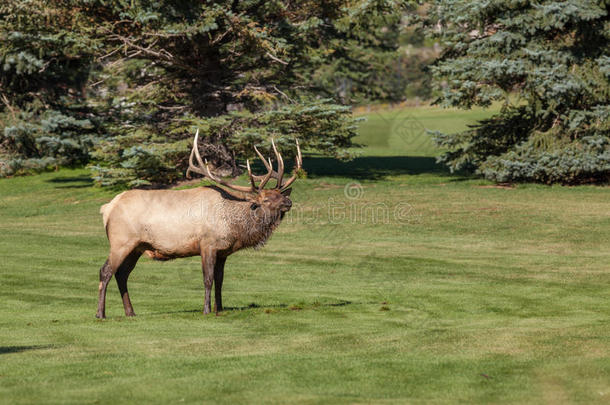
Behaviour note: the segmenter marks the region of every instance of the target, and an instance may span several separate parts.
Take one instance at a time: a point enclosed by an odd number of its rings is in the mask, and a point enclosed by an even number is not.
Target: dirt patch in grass
[[[517,187],[513,184],[509,183],[498,183],[500,184],[488,185],[481,185],[473,186],[477,188],[488,189],[514,189]]]

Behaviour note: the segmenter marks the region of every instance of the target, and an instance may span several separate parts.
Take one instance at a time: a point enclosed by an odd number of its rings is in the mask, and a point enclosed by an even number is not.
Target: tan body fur
[[[131,243],[135,240],[144,247],[148,247],[145,252],[153,258],[165,259],[200,255],[200,245],[213,246],[215,250],[228,254],[244,247],[252,247],[264,242],[266,232],[261,232],[266,225],[259,222],[259,217],[251,208],[252,202],[238,198],[218,188],[204,187],[187,190],[134,190],[122,193],[101,208],[111,248]],[[121,232],[112,232],[115,228]]]

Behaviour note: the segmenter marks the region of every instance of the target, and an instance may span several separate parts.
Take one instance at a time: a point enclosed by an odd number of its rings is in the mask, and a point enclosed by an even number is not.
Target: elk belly
[[[163,261],[199,255],[200,253],[200,242],[195,238],[178,242],[174,246],[170,243],[163,243],[163,241],[157,242],[151,242],[147,241],[142,244],[144,252],[147,256],[154,260]]]
[[[160,253],[161,252],[150,250],[146,250],[144,253],[150,257],[151,259],[159,261],[165,261],[173,259],[174,258]]]

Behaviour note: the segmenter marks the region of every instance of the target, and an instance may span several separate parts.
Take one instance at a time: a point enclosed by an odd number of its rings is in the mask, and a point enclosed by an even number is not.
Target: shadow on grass
[[[52,345],[32,345],[28,346],[0,346],[0,355],[6,354],[17,353],[33,350],[37,350],[46,349],[53,347]]]
[[[347,162],[342,162],[334,158],[320,157],[313,157],[307,158],[304,165],[309,177],[334,176],[345,177],[363,180],[380,180],[387,176],[402,175],[438,174],[452,176],[457,181],[469,179],[467,175],[459,173],[450,173],[448,169],[443,165],[437,163],[435,157],[407,156],[368,156],[366,157],[359,157]]]
[[[60,176],[47,180],[47,182],[57,184],[56,188],[85,188],[93,186],[93,181],[90,177],[86,175],[81,176],[63,177]]]
[[[333,158],[314,155],[305,157],[303,166],[311,178],[328,176],[333,177],[344,177],[359,180],[380,180],[388,176],[432,174],[448,176],[452,176],[452,181],[461,181],[473,178],[466,173],[450,173],[446,166],[437,163],[435,157],[415,156],[370,156],[358,157],[350,161],[344,162]],[[46,181],[55,184],[55,188],[63,188],[74,189],[91,187],[94,182],[88,175],[65,177],[60,175]],[[293,168],[288,164],[287,172]],[[257,163],[255,170],[259,168]]]
[[[260,305],[255,303],[251,303],[245,306],[233,307],[224,307],[223,312],[238,311],[253,309],[301,309],[323,307],[340,307],[353,304],[353,302],[344,300],[341,300],[337,302],[325,303],[299,304],[291,305],[280,303],[282,304],[268,305]],[[194,309],[190,310],[184,310],[150,313],[145,315],[165,315],[169,314],[192,313],[201,313],[203,309]]]
[[[255,303],[252,303],[246,306],[236,307],[225,307],[224,310],[227,311],[238,311],[250,309],[260,309],[283,308],[292,308],[301,307],[305,308],[312,307],[336,307],[347,306],[353,303],[350,301],[341,300],[341,301],[333,303],[315,304],[309,304],[289,305],[285,304],[267,305],[262,306]]]

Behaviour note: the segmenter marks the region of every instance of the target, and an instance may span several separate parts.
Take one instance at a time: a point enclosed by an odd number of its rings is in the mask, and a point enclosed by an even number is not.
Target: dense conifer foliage
[[[200,128],[203,155],[220,175],[238,175],[254,144],[267,149],[269,137],[275,137],[281,150],[290,158],[294,136],[298,136],[305,149],[340,158],[348,157],[357,126],[348,105],[378,101],[400,101],[407,95],[438,95],[442,105],[464,107],[502,103],[501,113],[459,134],[435,133],[435,139],[446,152],[439,158],[453,170],[471,170],[496,181],[525,181],[572,183],[609,181],[610,173],[610,26],[608,1],[536,1],[523,0],[489,1],[437,0],[418,7],[404,0],[205,1],[179,0],[4,0],[0,5],[0,177],[65,165],[89,164],[98,184],[138,186],[169,183],[183,177],[194,128]],[[415,13],[427,21],[443,54],[430,68],[438,88],[422,91],[421,62],[410,56],[404,42]]]
[[[0,5],[0,89],[2,98],[0,148],[3,175],[31,168],[80,163],[93,159],[95,177],[100,184],[126,184],[133,186],[170,182],[182,176],[194,128],[200,127],[205,155],[220,174],[239,174],[238,160],[248,157],[254,143],[265,147],[271,135],[288,156],[292,151],[293,137],[298,135],[303,146],[337,157],[345,157],[356,127],[347,104],[359,100],[400,98],[404,89],[388,79],[389,61],[396,57],[398,33],[406,2],[390,0],[358,1],[242,1],[50,0],[9,0]]]
[[[40,0],[5,0],[0,5],[0,176],[26,170],[52,166],[85,163],[88,159],[88,151],[96,137],[94,117],[86,101],[86,85],[95,54],[100,48],[99,43],[88,35],[87,22],[80,11],[59,3]]]
[[[474,170],[495,181],[527,181],[572,183],[610,180],[610,31],[609,2],[586,0],[546,1],[513,0],[505,1],[455,1],[436,1],[430,9],[436,35],[445,47],[443,55],[432,68],[442,93],[440,101],[445,105],[469,108],[474,105],[488,105],[496,100],[504,104],[501,113],[463,133],[453,134],[436,134],[437,142],[449,150],[441,158],[454,170],[465,169]]]

